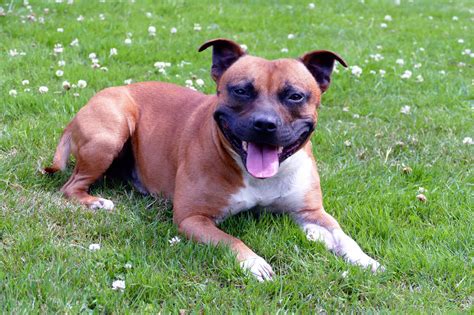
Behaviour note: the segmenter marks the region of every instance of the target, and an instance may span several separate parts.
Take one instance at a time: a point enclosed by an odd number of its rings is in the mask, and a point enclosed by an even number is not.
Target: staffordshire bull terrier
[[[52,166],[44,169],[49,174],[65,168],[70,152],[75,156],[76,162],[72,175],[61,189],[65,196],[93,209],[114,209],[113,201],[88,194],[89,186],[113,168],[124,173],[141,192],[160,195],[173,200],[173,219],[182,234],[198,242],[227,245],[235,254],[242,268],[250,271],[260,281],[272,279],[274,273],[270,265],[240,240],[220,230],[216,225],[230,215],[259,206],[269,210],[289,213],[306,234],[308,239],[321,242],[331,251],[350,262],[375,271],[380,267],[379,263],[365,254],[355,241],[342,230],[338,223],[323,207],[319,176],[310,141],[317,119],[317,111],[322,95],[329,87],[335,61],[347,67],[346,62],[335,53],[323,50],[312,51],[296,59],[269,60],[249,55],[235,42],[225,39],[214,39],[203,44],[198,51],[212,47],[212,63],[211,74],[217,86],[217,94],[209,95],[168,83],[146,82],[104,89],[98,93],[83,107],[66,127],[57,147]]]

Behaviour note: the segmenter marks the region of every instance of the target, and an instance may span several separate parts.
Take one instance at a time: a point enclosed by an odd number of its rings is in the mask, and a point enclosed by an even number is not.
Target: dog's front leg
[[[178,225],[179,231],[184,234],[189,238],[199,242],[212,244],[214,245],[223,244],[229,246],[234,253],[241,266],[244,270],[248,270],[260,281],[271,280],[274,273],[270,265],[261,257],[254,252],[240,240],[224,232],[215,226],[214,221],[210,218],[203,215],[193,215],[182,220]]]
[[[321,207],[306,209],[295,212],[293,216],[297,222],[306,234],[307,238],[312,241],[319,241],[323,243],[325,247],[337,255],[342,257],[351,264],[359,265],[365,268],[370,268],[372,272],[384,269],[378,262],[367,255],[354,240],[343,231],[336,220],[326,212],[322,206]]]

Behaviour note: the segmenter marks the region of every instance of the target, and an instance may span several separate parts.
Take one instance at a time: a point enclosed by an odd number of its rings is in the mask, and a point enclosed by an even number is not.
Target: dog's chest
[[[279,171],[275,176],[265,179],[258,179],[254,178],[244,171],[244,186],[236,193],[231,196],[228,206],[222,210],[223,218],[257,206],[267,207],[271,210],[280,211],[293,211],[301,208],[305,206],[305,195],[311,189],[314,179],[312,174],[313,163],[311,159],[304,150],[300,150],[281,164]]]

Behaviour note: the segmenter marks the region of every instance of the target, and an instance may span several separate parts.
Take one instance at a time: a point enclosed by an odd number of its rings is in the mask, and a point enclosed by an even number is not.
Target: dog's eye
[[[294,93],[292,94],[287,98],[291,101],[294,102],[299,102],[303,100],[304,96],[298,93]]]
[[[237,88],[233,90],[234,93],[239,96],[246,96],[248,94],[246,90],[242,88]]]

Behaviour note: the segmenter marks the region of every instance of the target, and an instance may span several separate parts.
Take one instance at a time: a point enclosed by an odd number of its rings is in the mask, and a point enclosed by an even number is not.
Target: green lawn
[[[231,313],[322,312],[412,312],[431,313],[472,312],[473,294],[473,173],[473,147],[467,138],[474,137],[473,93],[474,7],[472,1],[401,0],[401,6],[392,1],[314,1],[314,9],[305,1],[270,2],[204,1],[76,1],[72,4],[30,0],[31,12],[22,1],[2,0],[0,7],[0,66],[0,313],[67,313],[90,312],[137,313],[180,312]],[[313,49],[329,49],[340,53],[355,68],[334,73],[332,86],[325,95],[313,141],[325,198],[325,207],[368,254],[384,264],[388,271],[375,275],[345,263],[318,244],[309,242],[288,216],[242,214],[223,222],[222,229],[240,238],[272,265],[277,275],[273,282],[259,283],[241,271],[229,250],[185,241],[171,245],[168,241],[177,235],[169,203],[140,195],[127,185],[106,180],[94,186],[93,193],[114,200],[117,211],[92,213],[63,199],[58,191],[73,169],[51,177],[41,175],[37,169],[50,163],[63,127],[94,93],[106,87],[122,84],[126,81],[160,80],[184,85],[191,79],[195,87],[209,94],[216,90],[209,74],[211,58],[209,50],[198,55],[197,48],[206,40],[224,36],[247,46],[250,53],[268,58],[295,57]],[[77,85],[78,80],[86,80],[87,86],[63,90],[62,81]],[[122,292],[111,289],[114,280],[125,280],[126,289]],[[162,74],[154,65],[157,60],[172,63]],[[99,68],[93,70],[90,54],[95,52]],[[427,202],[416,199],[422,186]],[[101,244],[98,251],[89,251],[89,244]],[[148,26],[156,27],[156,36],[149,35]],[[61,44],[64,51],[54,53],[55,44]],[[49,88],[43,95],[38,91],[41,85]],[[196,79],[204,80],[204,86],[196,85]],[[111,48],[116,48],[118,54],[110,56]],[[79,45],[70,45],[77,37]],[[407,114],[400,111],[409,105]]]

